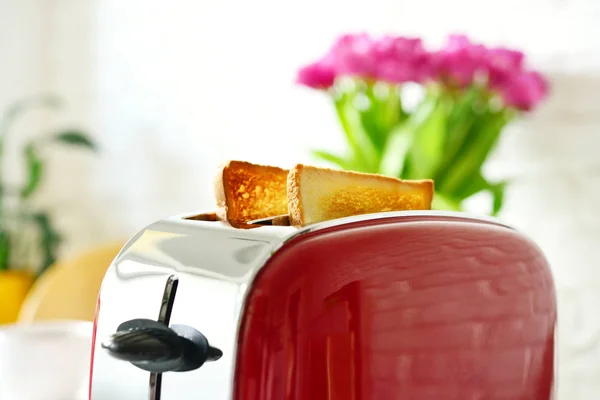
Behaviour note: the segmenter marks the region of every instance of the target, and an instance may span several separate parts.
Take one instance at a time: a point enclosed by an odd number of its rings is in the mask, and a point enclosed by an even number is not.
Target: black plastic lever
[[[115,358],[129,362],[141,369],[154,373],[191,371],[201,367],[206,361],[216,361],[222,357],[222,351],[211,346],[205,336],[194,328],[184,325],[173,325],[169,327],[159,322],[147,319],[135,319],[123,323],[117,328],[117,332],[108,337],[101,345]]]

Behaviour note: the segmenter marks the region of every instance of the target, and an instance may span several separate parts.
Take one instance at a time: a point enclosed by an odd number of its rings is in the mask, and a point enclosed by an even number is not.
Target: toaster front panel
[[[140,233],[126,246],[108,270],[100,292],[90,388],[90,400],[190,400],[194,399],[230,400],[235,356],[235,341],[239,320],[239,312],[249,280],[256,268],[264,263],[280,240],[274,235],[263,234],[234,229],[215,223],[177,220],[158,223]],[[213,361],[207,361],[198,368],[197,363],[202,344],[198,339],[197,332],[206,338],[210,346],[222,353]],[[172,331],[163,331],[157,322]],[[178,332],[173,333],[177,326],[182,327]]]
[[[350,225],[297,238],[282,248],[260,271],[248,295],[238,340],[238,354],[234,394],[234,400],[275,400],[476,399],[549,400],[554,374],[554,336],[556,309],[553,281],[544,257],[533,244],[513,230],[493,224],[455,220],[417,220],[411,222],[375,221],[355,227]]]

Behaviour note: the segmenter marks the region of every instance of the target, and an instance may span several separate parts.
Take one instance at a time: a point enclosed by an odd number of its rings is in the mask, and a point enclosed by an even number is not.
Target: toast
[[[363,214],[390,211],[419,210],[431,209],[434,187],[433,180],[405,180],[379,175],[320,168],[298,164],[289,173],[287,180],[287,192],[288,212],[291,225],[302,226],[333,219]]]
[[[217,206],[216,214],[218,219],[228,221],[231,226],[238,228],[250,228],[248,221],[280,215],[287,214],[288,210],[286,191],[287,179],[289,171],[278,167],[259,165],[241,161],[231,161],[224,165],[215,178],[214,187]]]

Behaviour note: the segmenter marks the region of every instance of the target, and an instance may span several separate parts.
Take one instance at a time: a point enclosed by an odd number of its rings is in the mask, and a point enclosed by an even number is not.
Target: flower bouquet
[[[482,168],[507,123],[532,110],[548,95],[548,84],[540,73],[526,68],[522,52],[505,48],[491,48],[471,41],[466,36],[452,35],[441,49],[427,50],[420,39],[388,36],[377,38],[364,34],[350,34],[339,38],[323,58],[299,69],[297,83],[325,92],[332,100],[348,146],[347,154],[341,155],[321,150],[315,151],[314,155],[343,169],[388,175],[404,179],[435,179],[434,209],[461,210],[466,199],[480,192],[489,192],[492,196],[491,214],[496,215],[502,207],[506,181],[492,182],[484,174]]]

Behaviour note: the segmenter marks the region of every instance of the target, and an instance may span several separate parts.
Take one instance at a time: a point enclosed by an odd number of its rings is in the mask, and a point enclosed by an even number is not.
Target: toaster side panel
[[[89,399],[96,400],[198,399],[230,400],[235,350],[236,333],[239,325],[239,310],[244,298],[247,282],[281,242],[290,233],[283,229],[260,228],[251,230],[236,230],[216,222],[192,221],[176,218],[152,224],[129,241],[107,270],[99,296],[93,338],[89,388]],[[169,329],[176,325],[188,328],[183,335],[190,335],[191,329],[204,335],[211,345],[222,351],[222,356],[213,362],[207,362],[191,370],[167,369],[162,373],[140,368],[131,361],[131,355],[144,360],[147,368],[150,356],[160,360],[167,357],[176,358],[184,352],[178,347],[181,341],[163,341],[164,334],[154,328],[145,337],[130,339],[129,343],[144,343],[115,357],[104,344],[111,343],[116,332],[143,330],[137,321],[132,329],[131,322],[142,319],[159,322]],[[158,342],[173,346],[168,351],[162,348],[164,357],[151,347],[144,345]],[[186,357],[197,359],[198,347],[190,347],[186,341]],[[122,328],[129,323],[130,328]]]
[[[256,277],[246,299],[237,341],[237,358],[233,391],[235,400],[269,400],[472,399],[549,400],[554,377],[554,334],[556,319],[556,300],[552,277],[545,259],[536,246],[513,230],[488,223],[431,220],[381,224],[376,222],[356,227],[348,226],[298,237],[285,245],[269,260]]]

